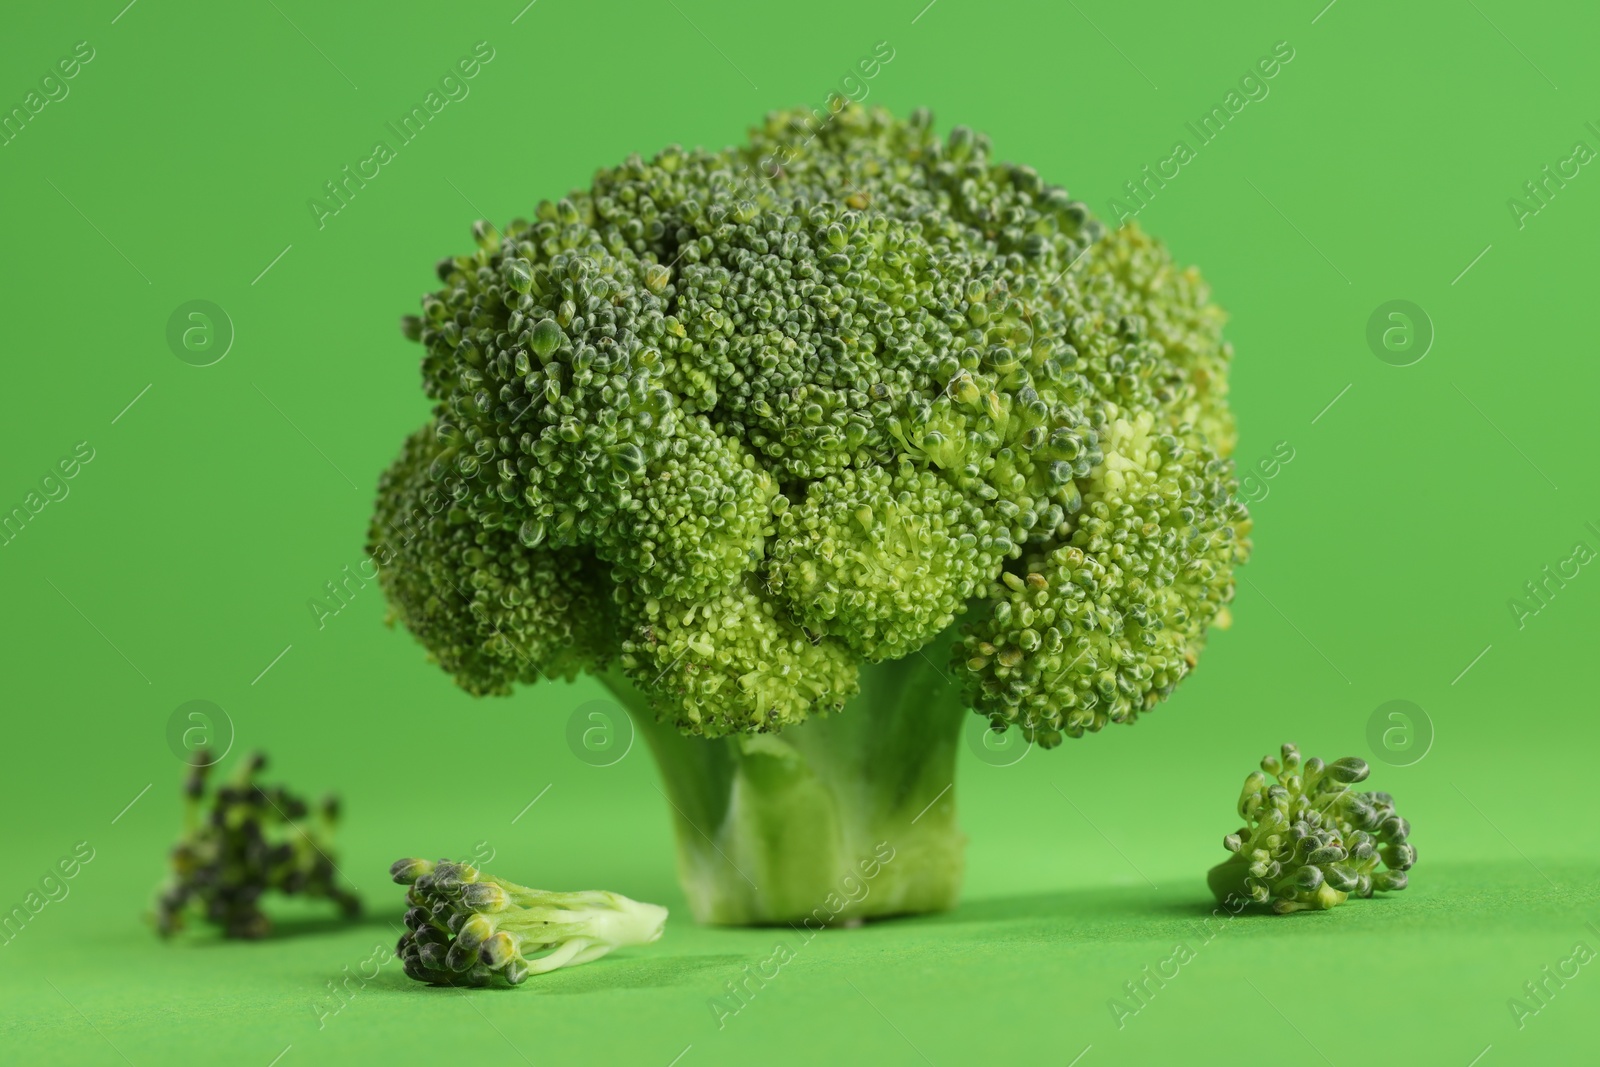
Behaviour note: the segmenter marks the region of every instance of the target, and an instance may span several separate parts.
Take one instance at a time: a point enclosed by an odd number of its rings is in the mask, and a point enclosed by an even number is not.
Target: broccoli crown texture
[[[402,328],[424,346],[423,381],[435,411],[384,478],[371,538],[394,612],[470,692],[505,693],[515,683],[618,664],[669,722],[705,737],[774,730],[841,707],[856,691],[861,665],[920,653],[950,664],[977,711],[1045,746],[1133,718],[1173,691],[1233,595],[1233,571],[1247,553],[1248,517],[1236,491],[1221,315],[1199,277],[1132,225],[1107,233],[1080,203],[1027,167],[995,161],[987,138],[961,126],[938,138],[926,111],[905,119],[851,105],[820,127],[809,113],[773,113],[744,147],[637,155],[505,229],[476,224],[477,251],[439,262],[442,286]],[[958,648],[922,649],[959,616],[968,623]]]
[[[1375,890],[1401,890],[1407,886],[1407,871],[1416,863],[1416,850],[1408,841],[1410,823],[1395,812],[1393,798],[1386,792],[1358,792],[1350,788],[1368,778],[1368,763],[1352,756],[1327,764],[1315,757],[1303,761],[1294,745],[1284,744],[1280,757],[1269,756],[1246,778],[1237,809],[1248,825],[1224,838],[1224,846],[1234,856],[1214,870],[1211,880],[1213,890],[1235,892],[1257,904],[1269,904],[1278,913],[1335,907],[1352,894],[1369,898]]]

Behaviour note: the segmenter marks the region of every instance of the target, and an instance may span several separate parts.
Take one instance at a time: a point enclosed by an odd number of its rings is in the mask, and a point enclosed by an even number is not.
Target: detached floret
[[[313,812],[307,804],[282,786],[262,786],[254,778],[267,765],[265,756],[256,752],[243,761],[231,782],[215,789],[209,810],[205,808],[205,789],[211,766],[208,752],[198,752],[185,786],[186,806],[184,838],[171,851],[172,878],[158,897],[155,924],[163,938],[183,928],[188,914],[220,928],[224,937],[257,939],[269,935],[272,925],[259,900],[270,891],[331,900],[346,919],[360,914],[360,899],[340,885],[330,839],[339,813],[338,799],[329,794]]]
[[[393,881],[407,886],[406,931],[396,949],[408,977],[436,985],[484,985],[497,975],[511,985],[519,984],[529,976],[593,961],[619,947],[652,943],[661,937],[667,909],[603,891],[560,893],[530,889],[484,873],[468,864],[407,858],[391,866]]]
[[[1408,871],[1416,862],[1416,850],[1408,841],[1410,824],[1396,813],[1389,793],[1352,791],[1351,786],[1366,780],[1370,768],[1365,761],[1350,756],[1327,765],[1315,757],[1303,762],[1293,744],[1284,744],[1281,758],[1270,756],[1246,780],[1238,808],[1248,825],[1225,837],[1224,846],[1234,857],[1210,871],[1209,883],[1220,901],[1234,893],[1281,914],[1310,909],[1330,909],[1344,902],[1350,894],[1369,898],[1373,892],[1406,889]]]

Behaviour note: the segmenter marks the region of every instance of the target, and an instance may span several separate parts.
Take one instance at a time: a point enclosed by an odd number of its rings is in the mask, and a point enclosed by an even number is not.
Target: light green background
[[[1584,141],[1600,150],[1594,13],[1582,5],[1348,0],[1226,5],[842,0],[761,5],[702,0],[571,3],[444,5],[101,1],[9,12],[0,45],[0,105],[9,111],[83,39],[96,55],[0,154],[6,392],[0,507],[17,506],[82,441],[95,456],[0,554],[5,640],[0,905],[18,904],[57,859],[87,840],[95,858],[0,954],[0,1045],[14,1064],[357,1063],[421,1056],[503,1063],[1056,1063],[1248,1062],[1577,1063],[1591,1059],[1600,974],[1586,966],[1519,1030],[1506,1002],[1583,942],[1600,949],[1592,684],[1600,577],[1585,566],[1520,628],[1507,602],[1582,541],[1600,550],[1594,317],[1600,177],[1585,165],[1521,229],[1506,202]],[[867,100],[988,130],[1000,155],[1030,163],[1102,212],[1281,40],[1295,57],[1151,202],[1139,221],[1204,271],[1230,315],[1242,463],[1294,449],[1255,507],[1257,547],[1233,613],[1176,699],[1142,721],[998,768],[964,753],[958,798],[972,840],[967,903],[950,915],[819,936],[693,928],[673,877],[669,823],[642,748],[604,769],[578,761],[563,739],[571,710],[602,695],[590,682],[474,703],[389,629],[375,584],[319,629],[306,601],[358,562],[375,477],[426,413],[412,347],[395,327],[478,216],[505,221],[637,149],[733,142],[770,107],[817,105],[880,40],[894,48]],[[178,825],[180,767],[164,737],[173,708],[195,698],[216,701],[291,786],[344,794],[341,866],[367,897],[374,920],[354,929],[303,922],[269,944],[159,943],[139,921]],[[1321,756],[1366,755],[1373,710],[1397,698],[1424,708],[1435,737],[1424,760],[1373,774],[1412,818],[1422,860],[1406,893],[1309,917],[1239,919],[1204,945],[1205,868],[1220,859],[1238,783],[1258,757],[1286,738]],[[465,854],[486,840],[502,874],[554,888],[608,887],[676,909],[663,942],[510,991],[464,995],[410,984],[392,963],[321,1030],[311,1002],[392,934],[401,907],[382,870],[397,855]],[[323,229],[306,205],[481,40],[495,59]],[[202,369],[176,359],[164,336],[173,309],[196,298],[224,307],[238,335],[225,359]],[[1425,308],[1438,334],[1424,360],[1395,368],[1367,348],[1367,317],[1392,298]],[[706,1001],[782,940],[798,955],[721,1031]],[[1183,942],[1196,957],[1119,1031],[1106,1002]]]

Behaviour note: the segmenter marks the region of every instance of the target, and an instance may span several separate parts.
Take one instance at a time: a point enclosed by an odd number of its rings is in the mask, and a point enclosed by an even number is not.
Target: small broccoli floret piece
[[[661,936],[668,910],[605,891],[561,893],[530,889],[485,873],[467,864],[407,858],[397,861],[390,869],[394,882],[407,886],[406,930],[396,948],[408,977],[436,985],[484,985],[497,976],[513,986],[530,976],[590,962],[620,947],[653,943]]]
[[[449,425],[428,425],[408,437],[400,456],[383,476],[367,547],[390,605],[390,622],[401,621],[463,688],[475,694],[510,694],[514,682],[530,684],[541,678],[571,678],[584,668],[602,668],[615,650],[615,623],[605,591],[604,568],[586,549],[530,546],[515,532],[474,522],[453,490],[464,484],[457,472],[465,454]]]
[[[259,785],[255,776],[266,767],[266,757],[258,752],[243,760],[231,781],[214,790],[207,810],[205,792],[212,764],[208,752],[197,753],[185,785],[186,810],[184,836],[171,852],[172,877],[158,896],[154,921],[163,938],[183,928],[188,915],[220,928],[224,937],[256,939],[269,935],[273,925],[259,904],[269,891],[331,900],[346,919],[360,914],[360,899],[340,885],[330,839],[340,811],[337,799],[329,794],[315,809],[283,787]]]
[[[1352,786],[1366,780],[1370,768],[1365,761],[1350,756],[1327,765],[1315,757],[1304,761],[1293,744],[1284,744],[1281,757],[1268,756],[1246,780],[1237,808],[1248,824],[1224,838],[1224,847],[1235,855],[1212,870],[1207,881],[1220,901],[1234,895],[1282,914],[1309,909],[1332,909],[1353,894],[1369,898],[1373,892],[1405,889],[1408,871],[1416,862],[1416,850],[1408,841],[1410,824],[1396,813],[1389,793],[1353,791]]]

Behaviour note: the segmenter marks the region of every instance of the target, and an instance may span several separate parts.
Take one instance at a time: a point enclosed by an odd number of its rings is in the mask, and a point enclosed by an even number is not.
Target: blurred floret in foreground
[[[408,885],[406,930],[396,947],[408,977],[436,985],[484,985],[498,975],[514,986],[532,975],[590,962],[619,947],[652,943],[660,938],[668,910],[606,891],[552,892],[532,889],[483,873],[469,864],[408,858],[397,861],[389,869],[396,884]]]
[[[1224,838],[1223,846],[1235,855],[1210,871],[1207,881],[1220,902],[1232,897],[1267,906],[1279,914],[1310,909],[1330,909],[1344,902],[1352,894],[1369,898],[1374,891],[1403,890],[1417,851],[1408,842],[1409,822],[1396,814],[1392,797],[1386,792],[1358,792],[1350,788],[1368,778],[1369,765],[1352,756],[1327,764],[1316,757],[1303,761],[1294,744],[1284,744],[1281,757],[1264,757],[1260,771],[1248,775],[1239,802],[1239,813],[1248,824]]]
[[[254,779],[266,764],[266,756],[257,752],[244,759],[231,781],[213,790],[208,807],[205,795],[212,764],[208,752],[198,752],[185,785],[187,804],[184,835],[171,852],[172,877],[158,897],[155,918],[157,930],[164,937],[182,928],[189,915],[221,928],[224,937],[258,939],[270,933],[273,924],[258,904],[268,891],[332,900],[345,918],[353,917],[361,911],[360,899],[340,885],[331,847],[332,832],[338,816],[338,799],[329,794],[314,810],[282,786],[263,786]]]

